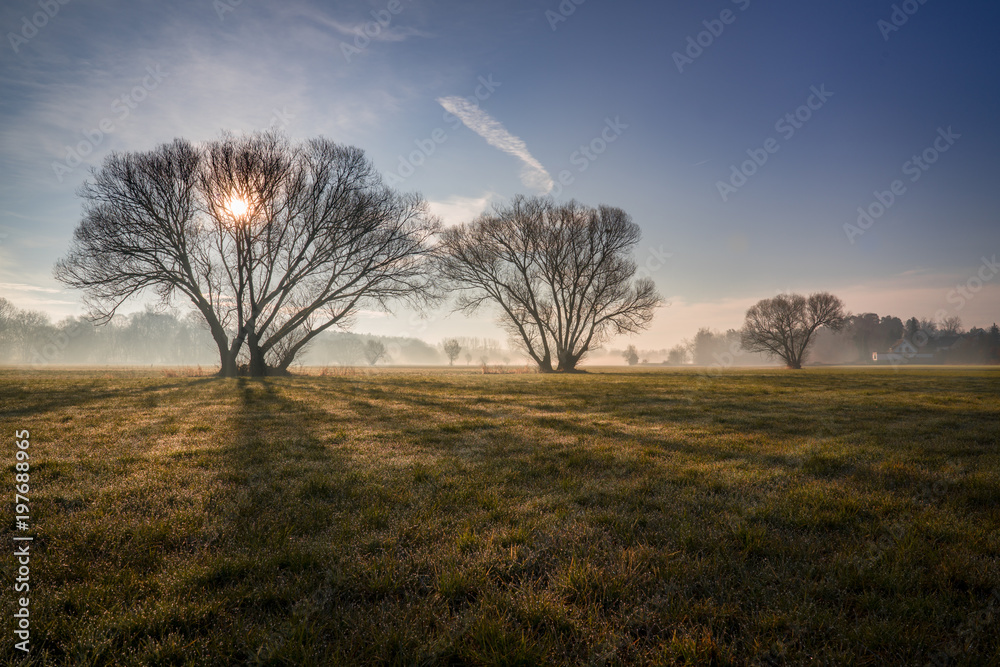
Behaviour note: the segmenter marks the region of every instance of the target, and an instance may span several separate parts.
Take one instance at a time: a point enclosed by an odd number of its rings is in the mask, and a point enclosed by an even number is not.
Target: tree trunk
[[[220,369],[218,373],[218,377],[235,378],[238,374],[238,368],[236,360],[236,354],[230,350],[227,340],[221,340],[216,337],[216,342],[219,349],[220,359]]]
[[[559,362],[557,368],[557,372],[576,372],[578,363],[584,353],[573,354],[567,351],[565,351],[559,354]]]
[[[252,377],[265,377],[268,373],[268,368],[264,354],[259,345],[259,338],[253,334],[247,336],[247,341],[250,357],[248,367],[248,375]]]
[[[235,378],[238,374],[238,369],[235,360],[230,357],[227,350],[221,354],[221,367],[217,376],[227,378]]]
[[[282,376],[286,376],[290,375],[288,368],[294,360],[295,355],[292,351],[283,356],[276,366],[268,367],[267,371],[269,375]]]

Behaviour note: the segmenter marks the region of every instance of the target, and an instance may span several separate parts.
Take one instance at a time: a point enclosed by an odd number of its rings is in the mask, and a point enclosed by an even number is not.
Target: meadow
[[[707,376],[692,370],[627,371],[597,368],[577,375],[486,375],[460,370],[378,370],[257,380],[196,377],[159,370],[132,371],[7,369],[0,372],[0,417],[4,435],[5,498],[13,499],[15,429],[31,432],[31,653],[14,650],[11,595],[4,595],[3,662],[44,665],[376,664],[567,665],[1000,664],[1000,368],[735,369]],[[16,563],[5,546],[4,587],[12,587]],[[13,545],[14,526],[3,521],[4,544]]]

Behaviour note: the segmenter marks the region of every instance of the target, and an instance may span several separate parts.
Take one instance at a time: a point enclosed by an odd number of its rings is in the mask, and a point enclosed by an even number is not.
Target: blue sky
[[[75,190],[109,150],[144,150],[178,136],[207,141],[223,130],[252,130],[276,125],[296,139],[322,135],[364,148],[384,173],[400,175],[399,188],[420,191],[448,224],[469,219],[496,201],[520,192],[615,205],[629,211],[645,232],[636,254],[670,302],[650,330],[633,341],[643,347],[668,347],[704,326],[737,328],[748,305],[781,291],[830,290],[842,296],[851,311],[911,316],[959,315],[966,325],[987,325],[1000,315],[1000,276],[985,263],[1000,251],[1000,78],[1000,6],[969,0],[799,2],[751,0],[667,3],[597,0],[467,2],[416,0],[356,2],[99,2],[4,2],[0,18],[5,37],[0,58],[0,294],[20,305],[62,315],[82,313],[79,297],[51,279],[51,264],[65,252],[81,209]],[[420,323],[408,315],[361,317],[358,331],[418,335],[432,341],[454,334],[502,337],[490,319],[472,320],[443,311]],[[978,277],[983,286],[959,300],[951,291]],[[857,230],[858,207],[883,214]]]

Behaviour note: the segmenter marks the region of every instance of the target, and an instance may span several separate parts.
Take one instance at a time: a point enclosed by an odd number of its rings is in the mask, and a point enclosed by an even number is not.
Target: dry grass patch
[[[1000,369],[732,371],[710,378],[691,371],[594,372],[572,376],[412,370],[322,370],[287,378],[225,380],[179,371],[8,371],[1,373],[0,416],[7,432],[26,427],[32,431],[32,658],[39,664],[731,664],[923,664],[930,660],[972,665],[1000,662],[1000,424]],[[15,660],[11,641],[0,655]]]

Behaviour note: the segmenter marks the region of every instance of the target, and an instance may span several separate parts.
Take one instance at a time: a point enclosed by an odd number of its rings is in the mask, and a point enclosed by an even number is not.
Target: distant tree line
[[[894,316],[880,316],[874,312],[849,316],[844,329],[838,333],[820,330],[813,353],[813,361],[819,363],[871,363],[874,352],[883,355],[907,342],[919,354],[932,354],[932,363],[957,364],[981,364],[1000,363],[1000,330],[995,323],[986,328],[975,326],[965,331],[959,317],[950,317],[940,322],[913,317],[905,320]]]
[[[505,347],[499,340],[491,338],[469,337],[456,337],[442,341],[441,348],[442,352],[450,363],[469,364],[499,364],[524,363],[528,357],[519,348],[517,341],[510,341],[511,348]]]
[[[19,308],[0,296],[0,363],[19,364],[168,365],[217,365],[214,341],[197,313],[158,312],[151,309],[127,315],[118,315],[102,326],[82,317],[70,317],[54,323],[44,312]],[[905,340],[919,352],[934,353],[936,363],[973,364],[1000,363],[1000,330],[997,326],[964,328],[958,317],[939,322],[912,317],[904,321],[899,317],[866,313],[847,316],[841,332],[819,328],[810,352],[810,363],[831,364],[869,363],[873,353],[884,353]],[[298,361],[309,366],[356,366],[372,364],[370,358],[382,346],[375,364],[437,365],[452,362],[459,365],[524,363],[524,355],[491,338],[458,337],[442,341],[438,347],[411,337],[384,337],[346,332],[324,332]],[[687,365],[725,367],[781,363],[764,355],[743,349],[740,330],[714,331],[704,326],[691,338],[669,349],[638,349],[632,344],[624,350],[599,350],[601,363],[625,360],[629,364]]]
[[[844,316],[839,331],[823,326],[815,330],[809,350],[809,362],[823,364],[842,364],[871,363],[874,353],[884,354],[905,341],[920,353],[934,354],[933,363],[958,364],[977,364],[1000,363],[1000,329],[995,323],[988,328],[974,327],[964,330],[960,318],[953,316],[939,322],[914,317],[904,320],[895,316],[880,316],[874,312]],[[785,363],[779,358],[772,358],[765,354],[747,351],[743,343],[743,331],[734,329],[718,332],[703,326],[693,337],[670,349],[641,350],[630,344],[625,350],[609,350],[610,357],[624,360],[629,364],[693,365],[707,367],[721,367]]]
[[[4,298],[0,298],[0,362],[15,364],[103,364],[211,365],[217,362],[212,338],[198,315],[179,316],[175,313],[149,310],[128,315],[116,315],[103,326],[84,318],[70,317],[55,323],[43,312],[20,309]]]
[[[638,349],[632,344],[624,350],[611,350],[610,354],[614,357],[624,358],[628,364],[653,364],[675,366],[691,365],[700,366],[711,366],[715,365],[732,366],[759,365],[771,363],[764,355],[748,352],[742,348],[739,330],[732,329],[722,332],[702,326],[694,336],[668,349]]]
[[[415,338],[405,337],[377,336],[338,331],[325,333],[319,336],[309,348],[298,358],[301,364],[309,366],[325,366],[329,365],[352,366],[390,364],[432,365],[444,363],[443,355],[437,348],[424,341]]]
[[[70,317],[54,323],[46,313],[16,307],[11,301],[0,297],[0,363],[13,364],[134,365],[192,365],[217,366],[218,358],[215,343],[200,315],[194,312],[182,315],[175,311],[157,312],[152,309],[126,315],[117,315],[104,324],[98,324],[86,318]],[[333,365],[354,366],[393,363],[434,365],[444,363],[445,357],[438,348],[421,340],[407,337],[384,337],[342,332],[323,332],[297,361],[304,365],[322,366]],[[498,358],[512,354],[501,349],[496,341],[488,341]],[[476,341],[481,346],[481,339],[462,339]]]

